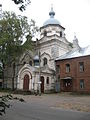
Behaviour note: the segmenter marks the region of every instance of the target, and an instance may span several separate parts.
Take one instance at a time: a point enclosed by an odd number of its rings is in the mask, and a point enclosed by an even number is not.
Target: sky
[[[2,10],[5,11],[13,11],[17,14],[20,15],[24,15],[31,19],[35,20],[37,26],[41,27],[46,20],[49,19],[49,13],[51,9],[51,5],[53,5],[53,9],[55,13],[55,19],[56,19],[60,22],[63,27],[65,27],[65,32],[67,40],[71,42],[72,42],[75,34],[78,39],[80,47],[85,47],[89,45],[90,45],[90,0],[31,0],[31,4],[28,6],[27,7],[26,11],[22,12],[21,13],[18,9],[18,6],[14,4],[12,0],[0,0],[0,4],[2,4]]]

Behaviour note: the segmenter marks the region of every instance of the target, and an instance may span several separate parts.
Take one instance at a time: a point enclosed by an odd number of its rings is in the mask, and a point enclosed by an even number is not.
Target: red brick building
[[[77,92],[81,92],[90,93],[90,46],[87,46],[89,47],[78,49],[80,50],[70,52],[62,56],[57,59],[56,59],[55,63],[56,61],[56,81],[59,81],[60,79],[60,91],[68,91],[66,92],[70,91],[73,92],[71,91],[75,92],[73,91]]]

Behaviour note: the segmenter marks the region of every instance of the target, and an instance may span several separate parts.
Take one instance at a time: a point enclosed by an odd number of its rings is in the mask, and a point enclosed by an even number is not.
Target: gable
[[[51,59],[51,57],[48,53],[44,52],[41,56],[41,58],[45,58],[44,57]]]
[[[21,63],[26,62],[27,63],[28,62],[29,64],[29,61],[33,61],[33,58],[34,54],[30,51],[26,51],[21,57],[19,62]]]

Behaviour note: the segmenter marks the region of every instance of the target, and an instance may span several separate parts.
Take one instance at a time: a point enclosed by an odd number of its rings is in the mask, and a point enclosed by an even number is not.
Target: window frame
[[[30,60],[29,63],[30,66],[34,65],[33,64],[32,60]]]
[[[84,62],[79,62],[79,72],[84,72]]]
[[[49,77],[47,77],[46,82],[47,85],[49,85]]]
[[[26,61],[24,61],[23,63],[25,66],[26,62]]]
[[[48,61],[46,57],[44,57],[43,62],[43,66],[46,66],[48,63]]]
[[[62,37],[62,31],[60,31],[60,37]]]
[[[81,79],[80,82],[80,89],[84,89],[85,87],[84,79]]]
[[[66,65],[66,73],[70,73],[70,64],[66,64],[65,67]]]
[[[47,36],[47,31],[45,29],[44,34],[44,36]]]

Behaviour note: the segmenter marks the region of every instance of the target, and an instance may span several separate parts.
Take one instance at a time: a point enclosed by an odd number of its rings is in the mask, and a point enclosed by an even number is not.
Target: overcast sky
[[[67,29],[65,31],[67,39],[72,42],[74,35],[75,32],[78,39],[80,46],[83,47],[90,45],[90,0],[31,0],[31,5],[29,5],[25,11],[23,13],[19,11],[17,6],[11,1],[13,0],[0,0],[0,2],[2,5],[2,10],[5,11],[12,11],[16,12],[16,13],[21,15],[25,15],[30,19],[34,19],[36,22],[37,26],[41,27],[45,21],[49,18],[49,12],[51,8],[51,4],[53,4],[53,8],[56,14],[55,17],[61,24],[61,25]]]

